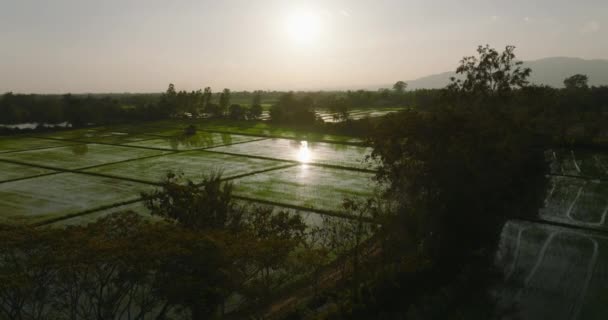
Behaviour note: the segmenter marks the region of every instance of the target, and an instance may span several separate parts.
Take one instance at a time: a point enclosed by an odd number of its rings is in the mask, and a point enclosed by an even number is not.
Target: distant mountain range
[[[563,80],[568,77],[575,74],[586,74],[589,78],[589,84],[597,86],[602,85],[608,85],[608,60],[587,60],[579,58],[559,57],[552,57],[538,60],[524,62],[524,66],[531,68],[532,72],[530,79],[531,83],[548,85],[554,87],[563,87]],[[406,81],[410,90],[425,88],[429,89],[445,87],[449,82],[450,77],[455,76],[455,72],[446,72],[438,74],[432,75],[409,81]],[[392,86],[385,86],[390,88]]]

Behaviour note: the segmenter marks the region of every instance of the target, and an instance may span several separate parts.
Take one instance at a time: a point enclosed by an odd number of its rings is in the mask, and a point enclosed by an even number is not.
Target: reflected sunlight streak
[[[311,158],[311,154],[307,141],[301,141],[299,150],[298,151],[298,155],[297,157],[299,162],[304,163],[304,164],[310,162]]]

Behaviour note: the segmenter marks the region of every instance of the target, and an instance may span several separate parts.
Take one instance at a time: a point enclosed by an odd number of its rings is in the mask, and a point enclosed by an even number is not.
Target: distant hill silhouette
[[[589,84],[597,86],[602,85],[608,85],[608,60],[587,60],[579,58],[559,57],[553,57],[537,60],[524,62],[524,65],[532,69],[531,82],[535,84],[542,84],[554,87],[563,87],[563,80],[568,77],[575,74],[586,74],[589,78]],[[415,80],[407,81],[409,90],[425,88],[431,89],[445,87],[449,82],[450,77],[454,76],[455,72],[446,72],[420,78]],[[384,87],[392,87],[388,85]]]

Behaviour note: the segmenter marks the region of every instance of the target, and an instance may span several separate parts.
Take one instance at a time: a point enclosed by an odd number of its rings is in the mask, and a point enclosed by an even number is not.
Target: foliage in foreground
[[[220,243],[206,235],[167,224],[150,224],[134,213],[112,215],[88,226],[63,229],[41,229],[2,226],[0,245],[1,282],[0,287],[0,315],[7,319],[139,319],[152,316],[161,319],[197,305],[200,313],[210,314],[215,311],[211,308],[220,302],[230,281],[229,274],[230,267]]]
[[[254,305],[269,298],[272,293],[295,277],[305,276],[311,271],[297,257],[311,252],[305,237],[307,228],[300,215],[267,207],[237,205],[231,197],[231,185],[222,182],[220,175],[214,175],[204,180],[202,187],[179,179],[178,175],[170,174],[157,192],[146,196],[152,197],[146,204],[152,213],[165,219],[160,222],[153,222],[135,213],[117,213],[86,226],[72,226],[65,229],[49,229],[24,226],[0,226],[0,319],[139,319],[148,318],[165,319],[180,318],[205,319],[218,317],[245,304]]]

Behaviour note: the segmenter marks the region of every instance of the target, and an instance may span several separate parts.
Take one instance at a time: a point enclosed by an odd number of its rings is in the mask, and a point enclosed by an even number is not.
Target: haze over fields
[[[219,1],[199,0],[168,1],[150,0],[117,1],[62,0],[50,1],[28,0],[0,0],[0,92],[43,93],[86,92],[159,92],[170,82],[189,90],[207,86],[237,90],[268,89],[272,90],[345,89],[370,88],[375,85],[414,79],[455,69],[460,57],[471,54],[471,48],[487,43],[494,47],[512,44],[518,47],[518,58],[527,61],[556,56],[578,57],[588,59],[608,59],[608,42],[604,39],[608,24],[608,2],[604,0],[473,1],[459,2],[444,0],[390,0],[372,1],[316,0],[312,1],[246,0]],[[590,76],[591,85],[596,77]]]

